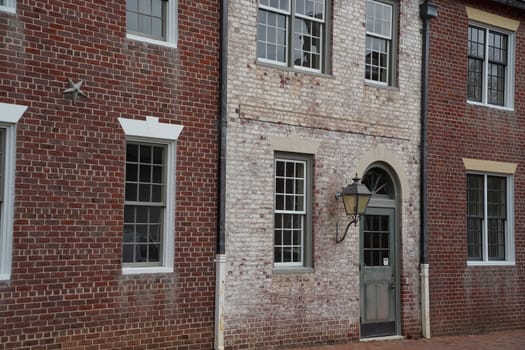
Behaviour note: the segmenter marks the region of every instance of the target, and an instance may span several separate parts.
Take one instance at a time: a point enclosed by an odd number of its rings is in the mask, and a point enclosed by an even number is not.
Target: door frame
[[[394,226],[393,240],[394,268],[394,278],[395,290],[394,294],[395,322],[395,333],[388,336],[397,336],[401,335],[401,287],[400,283],[401,267],[401,224],[402,220],[401,209],[401,194],[399,180],[394,171],[386,164],[377,163],[373,163],[367,168],[363,176],[367,174],[372,168],[379,168],[386,172],[390,177],[394,188],[394,198],[388,199],[381,195],[373,195],[370,200],[369,205],[366,212],[372,214],[374,212],[379,212],[383,210],[393,210]],[[361,335],[361,324],[364,307],[364,296],[362,295],[363,285],[363,277],[364,269],[362,269],[364,256],[363,253],[364,242],[363,238],[364,234],[363,229],[364,227],[363,220],[359,220],[359,293],[360,301],[359,326],[360,338],[365,339]]]

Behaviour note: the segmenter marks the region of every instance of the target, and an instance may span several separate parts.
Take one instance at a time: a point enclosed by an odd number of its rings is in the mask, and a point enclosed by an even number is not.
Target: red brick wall
[[[177,50],[126,40],[125,1],[52,1],[18,0],[17,15],[0,13],[0,101],[30,106],[18,124],[17,138],[16,193],[12,279],[8,282],[0,282],[0,349],[169,349],[178,348],[209,349],[213,347],[214,277],[214,255],[216,212],[217,137],[215,123],[217,117],[219,1],[179,1],[179,38]],[[183,124],[184,129],[177,144],[177,172],[175,254],[175,272],[170,274],[123,276],[121,272],[121,249],[123,217],[125,139],[117,117],[144,119],[149,115],[159,117],[161,122]],[[62,95],[67,79],[84,80],[83,91],[89,95],[87,99],[80,97],[75,104]]]
[[[525,12],[488,1],[456,1],[440,0],[435,2],[439,7],[439,16],[431,21],[430,63],[429,149],[429,226],[430,298],[432,331],[433,335],[463,333],[472,333],[525,326],[525,215],[525,174],[524,170],[525,130],[524,93],[525,89],[525,27],[522,21],[516,36],[515,111],[507,111],[467,104],[467,49],[468,21],[465,4],[479,9],[523,21]],[[461,158],[469,158],[519,163],[515,177],[515,237],[516,265],[507,267],[468,267],[466,245],[466,172]]]

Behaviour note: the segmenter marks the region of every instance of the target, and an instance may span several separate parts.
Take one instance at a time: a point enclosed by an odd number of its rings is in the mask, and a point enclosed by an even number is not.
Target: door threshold
[[[401,340],[405,339],[405,337],[401,335],[394,335],[390,336],[385,336],[366,338],[362,338],[361,337],[360,342],[365,342],[384,341]]]

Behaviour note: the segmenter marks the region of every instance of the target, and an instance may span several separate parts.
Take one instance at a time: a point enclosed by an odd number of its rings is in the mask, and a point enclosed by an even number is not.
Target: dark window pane
[[[292,243],[292,235],[291,231],[284,231],[283,234],[283,245],[291,245]]]
[[[153,185],[151,186],[152,194],[151,192],[152,197],[151,201],[157,203],[161,202],[163,201],[162,194],[163,190],[162,192],[163,186],[161,185]]]
[[[149,184],[147,185],[142,185],[142,183],[139,187],[139,201],[144,202],[148,202],[151,200],[150,195],[151,186]]]
[[[274,250],[274,259],[276,263],[281,263],[283,262],[282,253],[282,248],[280,247],[275,247]]]
[[[135,213],[135,207],[129,206],[125,206],[124,213],[124,222],[127,223],[134,223]]]
[[[134,245],[130,244],[123,244],[123,262],[125,263],[129,263],[134,262],[133,252],[134,250]]]
[[[140,165],[140,182],[151,182],[151,167],[147,165]]]
[[[163,181],[163,167],[159,166],[154,166],[153,169],[153,175],[152,182],[155,183],[162,183]]]
[[[274,245],[277,246],[281,246],[282,244],[282,230],[275,230],[274,233]]]
[[[132,225],[124,225],[124,233],[123,242],[128,243],[133,243],[134,241],[134,226]]]
[[[147,262],[148,249],[148,245],[146,244],[135,245],[136,249],[135,250],[136,256],[135,261],[138,262]]]
[[[126,183],[125,188],[125,200],[128,201],[137,201],[137,185],[135,184]]]
[[[149,262],[156,262],[160,261],[160,245],[158,244],[150,244],[149,247],[149,254],[148,259],[149,257]]]
[[[138,160],[138,145],[134,144],[130,144],[128,143],[126,147],[126,161],[129,162],[137,162]]]
[[[154,147],[153,152],[153,163],[156,164],[163,164],[164,162],[164,148],[158,147]]]
[[[153,223],[159,223],[161,222],[162,214],[162,209],[159,207],[151,207],[150,210],[150,222]]]
[[[147,146],[141,145],[140,148],[140,162],[143,163],[151,163],[152,160],[151,155],[151,146]]]
[[[136,222],[139,223],[147,223],[148,221],[149,208],[147,207],[136,207]]]
[[[126,166],[126,181],[129,181],[134,182],[138,181],[138,168],[136,164],[129,164],[129,162]]]

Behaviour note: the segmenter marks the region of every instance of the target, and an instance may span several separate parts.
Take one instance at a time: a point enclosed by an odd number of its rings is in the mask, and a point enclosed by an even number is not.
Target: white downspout
[[[225,294],[225,272],[226,258],[225,254],[217,254],[215,262],[216,264],[216,280],[215,303],[215,319],[214,348],[216,350],[224,350],[224,316]]]
[[[431,338],[430,325],[430,310],[429,303],[430,305],[429,294],[429,264],[421,264],[421,270],[420,274],[421,280],[421,300],[422,322],[422,336],[428,339]]]

